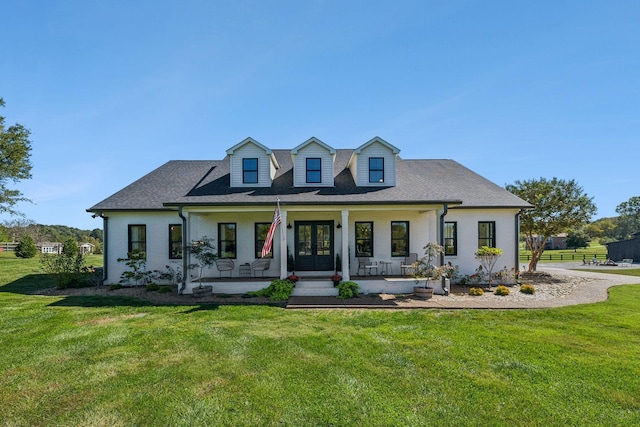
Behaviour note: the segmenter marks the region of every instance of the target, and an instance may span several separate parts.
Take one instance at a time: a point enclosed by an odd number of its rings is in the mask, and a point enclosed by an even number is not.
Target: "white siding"
[[[140,212],[138,213],[113,213],[105,214],[108,218],[108,230],[107,243],[108,275],[106,284],[119,283],[121,273],[128,269],[123,262],[118,262],[117,258],[126,258],[128,250],[128,225],[146,225],[147,270],[164,270],[167,265],[177,268],[182,266],[182,259],[169,259],[169,224],[183,224],[177,212],[157,213],[150,213]]]
[[[518,210],[492,210],[450,209],[445,217],[446,222],[457,222],[457,256],[445,256],[445,261],[449,261],[454,265],[458,265],[460,269],[460,274],[472,274],[480,264],[475,258],[474,254],[478,247],[478,221],[495,221],[496,247],[502,249],[503,253],[495,267],[496,272],[506,266],[507,269],[518,268],[515,258],[517,250],[517,239],[515,227],[515,216]]]
[[[296,155],[293,155],[294,169],[294,187],[307,187],[334,186],[334,156],[325,148],[319,144],[312,142],[300,149]],[[322,183],[306,183],[306,158],[321,158],[322,176]]]
[[[263,149],[252,143],[250,142],[237,149],[230,157],[230,187],[267,187],[271,186],[273,176],[275,176],[275,170],[270,157]],[[247,184],[243,183],[243,169],[242,160],[245,158],[258,158],[258,183]]]
[[[356,154],[356,162],[352,163],[351,171],[355,179],[358,186],[380,186],[387,187],[396,185],[396,155],[387,147],[380,143],[376,142],[364,148],[359,154]],[[384,183],[373,183],[369,182],[369,157],[380,157],[384,159]]]

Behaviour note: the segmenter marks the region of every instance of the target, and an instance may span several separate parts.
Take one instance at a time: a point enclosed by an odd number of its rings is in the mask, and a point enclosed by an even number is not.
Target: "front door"
[[[332,271],[334,268],[333,251],[333,221],[295,221],[295,265],[297,271]]]

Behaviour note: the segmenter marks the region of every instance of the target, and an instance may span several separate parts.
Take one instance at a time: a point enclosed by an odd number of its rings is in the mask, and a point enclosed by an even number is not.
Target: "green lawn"
[[[476,425],[534,426],[599,425],[633,426],[640,424],[640,286],[613,287],[610,300],[596,304],[547,310],[405,310],[319,310],[295,311],[272,307],[238,306],[152,306],[131,298],[53,297],[27,295],[24,290],[47,286],[47,279],[38,275],[37,262],[13,259],[0,256],[0,425],[167,426],[223,425],[360,426]]]

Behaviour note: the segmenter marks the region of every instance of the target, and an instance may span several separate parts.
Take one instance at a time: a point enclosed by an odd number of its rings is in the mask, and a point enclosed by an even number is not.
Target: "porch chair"
[[[371,262],[369,257],[358,257],[358,270],[357,274],[360,275],[360,270],[362,270],[365,275],[367,274],[371,275],[371,270],[374,269],[376,270],[376,276],[378,272],[378,265],[376,261]]]
[[[409,256],[405,257],[404,261],[400,264],[401,270],[401,275],[405,276],[406,274],[407,276],[407,271],[408,269],[415,270],[415,263],[417,262],[418,258],[418,257],[417,253],[410,253]]]
[[[234,268],[234,262],[232,259],[226,258],[219,258],[217,259],[216,260],[216,267],[218,270],[220,275],[220,279],[222,277],[222,273],[226,271],[227,272],[229,273],[229,278],[233,277],[232,276],[232,271]]]
[[[260,272],[262,277],[264,277],[264,271],[268,270],[270,267],[271,258],[262,258],[262,259],[258,259],[254,261],[251,265],[251,268],[255,277],[257,277],[257,272]]]

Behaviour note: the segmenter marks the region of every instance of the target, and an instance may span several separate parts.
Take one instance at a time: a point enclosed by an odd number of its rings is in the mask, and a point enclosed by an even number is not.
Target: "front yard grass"
[[[25,263],[12,265],[13,277],[6,273],[5,256],[0,261],[0,425],[154,425],[323,425],[413,426],[422,425],[640,425],[640,285],[611,288],[611,299],[602,303],[545,310],[292,310],[259,306],[153,306],[131,298],[55,297],[29,295],[17,283],[32,275],[29,289],[39,286],[35,271]]]

